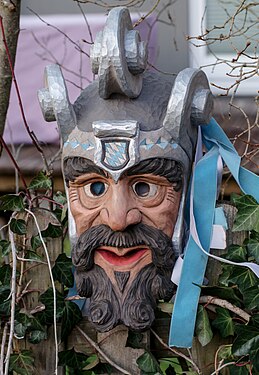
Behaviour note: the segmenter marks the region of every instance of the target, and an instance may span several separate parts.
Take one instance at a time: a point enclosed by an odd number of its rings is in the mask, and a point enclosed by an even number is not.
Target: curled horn
[[[173,139],[182,147],[188,156],[191,163],[197,139],[197,125],[207,125],[212,117],[213,102],[213,98],[206,75],[202,70],[187,68],[182,71],[177,75],[171,94],[168,104],[166,115],[163,122],[164,128],[171,134]]]
[[[176,253],[181,254],[183,250],[184,232],[185,234],[184,221],[184,211],[188,182],[192,164],[198,133],[198,126],[208,124],[211,118],[213,106],[213,97],[209,87],[208,81],[204,72],[198,69],[186,68],[177,75],[168,104],[166,115],[163,122],[164,128],[169,132],[173,139],[185,152],[190,162],[182,160],[181,161],[185,170],[184,177],[182,195],[181,201],[178,213],[178,218],[175,226],[172,240]]]
[[[76,116],[72,105],[69,100],[68,94],[64,78],[61,69],[58,65],[54,64],[46,67],[44,72],[45,88],[38,90],[38,97],[43,115],[46,121],[50,122],[57,121],[60,130],[61,138],[64,143],[67,139],[71,131],[75,128],[76,124]]]
[[[92,70],[94,74],[98,74],[99,80],[99,94],[101,98],[108,99],[112,93],[116,93],[123,94],[131,98],[135,98],[140,94],[142,87],[142,74],[146,68],[147,64],[147,47],[146,43],[140,40],[139,32],[133,28],[128,9],[125,7],[118,7],[112,9],[109,13],[104,29],[97,34],[95,42],[90,51],[90,55],[92,66]]]

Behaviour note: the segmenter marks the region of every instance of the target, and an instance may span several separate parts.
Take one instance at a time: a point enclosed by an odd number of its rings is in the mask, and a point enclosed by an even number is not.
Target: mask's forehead
[[[183,166],[185,171],[189,163],[187,155],[180,146],[164,128],[152,131],[140,131],[138,121],[128,120],[122,120],[120,121],[96,121],[92,123],[92,132],[82,132],[77,128],[73,130],[68,139],[64,144],[63,153],[63,158],[72,157],[81,157],[93,161],[94,164],[107,171],[116,183],[124,172],[133,166],[144,160],[154,158],[172,159],[180,162]]]

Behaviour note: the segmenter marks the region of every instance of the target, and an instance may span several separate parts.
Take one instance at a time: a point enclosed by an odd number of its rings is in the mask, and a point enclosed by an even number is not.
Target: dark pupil
[[[103,194],[105,190],[105,186],[103,182],[95,182],[91,184],[90,189],[91,193],[95,196],[99,196]]]
[[[143,197],[147,196],[150,190],[150,186],[146,183],[144,182],[140,182],[135,185],[135,191],[137,195]]]

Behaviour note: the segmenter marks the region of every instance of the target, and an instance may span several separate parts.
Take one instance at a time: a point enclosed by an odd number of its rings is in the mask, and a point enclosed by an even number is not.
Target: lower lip
[[[128,265],[133,263],[137,261],[141,258],[143,257],[143,256],[147,251],[147,249],[139,249],[139,250],[135,252],[132,254],[127,255],[127,254],[123,256],[119,256],[114,253],[110,251],[102,250],[97,250],[98,253],[108,262],[113,265],[119,266]]]

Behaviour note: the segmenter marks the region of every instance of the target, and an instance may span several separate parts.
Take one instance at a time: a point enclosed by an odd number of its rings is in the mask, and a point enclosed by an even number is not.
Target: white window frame
[[[189,63],[191,67],[200,68],[206,73],[210,83],[213,83],[221,87],[230,87],[235,81],[235,79],[228,76],[230,69],[226,64],[223,63],[212,67],[216,60],[212,54],[207,53],[206,47],[204,42],[200,42],[197,40],[191,40],[189,54]],[[201,27],[205,9],[206,0],[188,0],[188,23],[189,25],[188,36],[197,36],[201,34]],[[259,76],[255,76],[241,82],[236,95],[253,96],[258,95],[259,85]],[[225,60],[231,61],[235,54],[218,54],[216,55]],[[226,92],[212,86],[211,87],[212,92],[216,94],[222,94]],[[197,45],[204,45],[204,47],[195,47],[193,43]],[[244,57],[241,61],[245,61]]]

